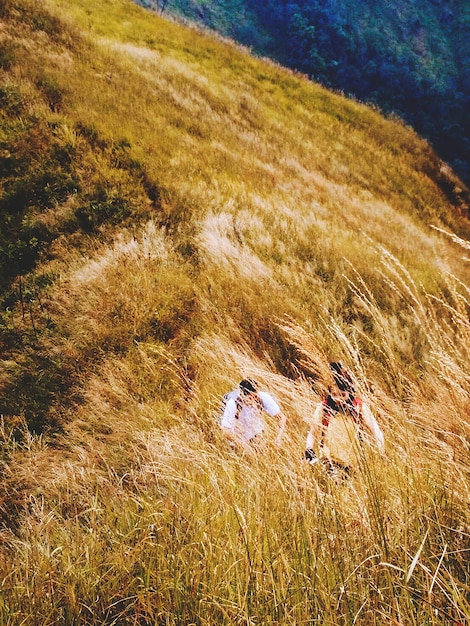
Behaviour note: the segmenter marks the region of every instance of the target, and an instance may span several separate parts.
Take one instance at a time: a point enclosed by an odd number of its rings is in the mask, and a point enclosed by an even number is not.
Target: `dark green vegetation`
[[[281,0],[219,0],[212,2],[201,0],[140,0],[140,4],[192,19],[251,48],[255,53],[273,58],[284,65],[304,73],[323,84],[379,106],[384,112],[397,114],[430,141],[442,158],[450,163],[468,185],[470,178],[470,11],[467,0],[395,0],[386,2],[347,0],[340,2],[324,2],[320,0],[299,0],[292,2]]]

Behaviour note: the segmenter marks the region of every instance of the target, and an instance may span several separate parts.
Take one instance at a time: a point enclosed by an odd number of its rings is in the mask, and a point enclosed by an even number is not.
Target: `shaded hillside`
[[[74,387],[77,359],[68,360],[61,351],[53,360],[41,342],[70,332],[49,308],[47,295],[56,282],[54,266],[63,262],[60,245],[86,251],[94,240],[106,241],[117,228],[136,227],[139,221],[152,219],[163,231],[189,279],[196,271],[221,299],[218,317],[232,316],[236,305],[235,327],[252,336],[259,353],[272,352],[280,369],[285,355],[277,344],[274,318],[285,314],[309,318],[325,289],[339,316],[350,321],[357,317],[340,279],[344,256],[354,265],[367,268],[376,262],[365,262],[360,232],[390,247],[420,272],[432,262],[432,257],[408,258],[420,230],[431,222],[457,230],[468,227],[458,217],[462,201],[429,148],[399,124],[387,123],[372,111],[333,95],[299,78],[255,60],[231,47],[133,10],[143,25],[141,34],[131,23],[119,25],[121,41],[113,42],[114,24],[97,21],[91,43],[72,25],[31,4],[10,4],[6,14],[21,34],[4,32],[3,130],[2,153],[2,248],[5,351],[20,351],[28,366],[7,377],[13,405],[2,404],[2,413],[30,414],[28,421],[42,423],[61,394]],[[168,299],[169,319],[148,319],[130,335],[108,337],[109,331],[86,348],[83,358],[104,348],[123,351],[135,341],[151,336],[165,343],[179,333],[181,306],[186,317],[199,317],[206,306],[192,286],[187,294]],[[211,264],[225,259],[233,266],[233,278],[209,278]],[[231,295],[238,274],[248,275],[252,296]],[[256,302],[258,286],[279,294],[274,306]],[[303,282],[292,289],[284,274],[286,263]],[[43,394],[29,384],[30,368],[40,377]],[[16,326],[14,311],[21,311],[21,330]],[[397,214],[385,229],[384,214]],[[161,33],[154,33],[154,23],[165,25]],[[166,58],[168,69],[155,70]],[[45,259],[40,270],[35,270],[38,259]],[[110,311],[110,318],[127,314]]]
[[[397,622],[443,624],[470,616],[467,596],[469,535],[468,298],[468,200],[458,181],[427,144],[399,121],[385,119],[375,110],[332,93],[297,74],[251,56],[235,45],[154,15],[128,0],[4,0],[0,5],[0,252],[1,270],[0,371],[1,457],[0,500],[1,624],[303,624],[317,614],[324,624]],[[326,363],[332,358],[346,362],[385,430],[387,456],[365,450],[364,467],[345,490],[301,463],[311,411],[328,384]],[[284,448],[268,443],[264,456],[237,455],[223,440],[216,421],[221,395],[245,376],[253,376],[274,393],[289,419]]]
[[[442,158],[451,164],[468,185],[470,178],[470,131],[468,117],[470,105],[470,84],[468,71],[470,31],[470,19],[466,2],[462,0],[423,2],[397,0],[385,3],[348,1],[339,3],[300,0],[294,3],[275,0],[268,2],[204,2],[193,0],[142,0],[139,4],[189,18],[236,40],[259,54],[273,58],[285,65],[302,72],[325,85],[379,105],[384,112],[393,112],[399,115],[430,141]]]

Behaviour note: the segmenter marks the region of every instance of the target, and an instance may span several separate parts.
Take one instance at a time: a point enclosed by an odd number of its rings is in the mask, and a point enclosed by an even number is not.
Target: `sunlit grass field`
[[[0,625],[105,624],[128,625],[427,625],[468,624],[470,619],[469,278],[467,192],[428,146],[398,120],[385,120],[376,111],[332,93],[231,43],[164,19],[125,0],[0,0],[0,192],[2,261],[0,487]],[[343,360],[385,432],[385,456],[366,445],[354,477],[339,484],[302,460],[312,410],[326,389],[328,360]],[[225,443],[217,423],[222,395],[246,376],[256,378],[279,402],[289,421],[283,448],[273,445],[277,425],[269,419],[266,447],[262,454],[239,454]]]

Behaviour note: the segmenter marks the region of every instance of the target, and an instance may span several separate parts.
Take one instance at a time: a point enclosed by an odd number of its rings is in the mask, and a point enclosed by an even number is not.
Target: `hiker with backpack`
[[[257,382],[252,379],[243,379],[239,384],[238,388],[224,395],[225,406],[221,420],[221,427],[226,437],[232,445],[239,445],[256,444],[260,439],[265,427],[265,422],[263,418],[263,413],[279,418],[280,424],[278,433],[275,440],[276,445],[280,447],[285,428],[286,419],[278,404],[268,392],[259,390]]]
[[[369,406],[356,395],[352,379],[348,371],[338,362],[333,362],[329,364],[334,383],[328,387],[328,393],[325,399],[317,405],[313,417],[311,426],[307,436],[305,458],[311,465],[321,462],[330,475],[346,477],[350,474],[357,460],[360,447],[367,436],[372,438],[380,452],[384,452],[384,436]]]

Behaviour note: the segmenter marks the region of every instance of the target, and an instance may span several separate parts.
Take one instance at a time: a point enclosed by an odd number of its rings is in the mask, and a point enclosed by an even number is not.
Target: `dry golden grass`
[[[11,307],[2,315],[2,444],[0,582],[0,622],[5,625],[94,624],[370,624],[443,625],[470,620],[468,556],[470,538],[468,358],[470,351],[467,246],[469,227],[455,190],[452,202],[443,190],[440,167],[428,146],[400,123],[345,99],[223,41],[163,19],[124,0],[12,1],[3,10],[2,43],[14,47],[13,61],[0,70],[11,86],[3,91],[2,142],[27,163],[16,184],[39,190],[25,210],[24,221],[48,236],[36,267],[8,285]],[[329,360],[344,360],[380,421],[387,443],[384,458],[366,447],[360,469],[348,484],[338,484],[302,461],[311,412],[327,386]],[[221,396],[246,375],[255,378],[278,399],[289,420],[283,448],[274,446],[275,420],[268,420],[269,434],[263,455],[238,454],[226,444],[217,425]],[[50,163],[45,172],[60,189],[48,195],[29,172]],[[75,185],[62,194],[57,171],[69,174]],[[0,192],[11,193],[12,179],[4,177]],[[43,161],[28,157],[31,146],[39,149]],[[21,115],[10,106],[15,97],[22,103]]]

